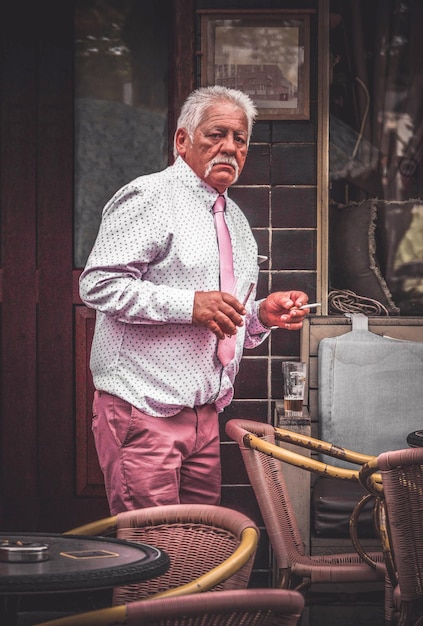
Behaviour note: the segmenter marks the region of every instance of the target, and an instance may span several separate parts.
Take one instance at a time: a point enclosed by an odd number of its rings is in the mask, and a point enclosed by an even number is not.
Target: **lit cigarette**
[[[305,308],[312,309],[317,308],[321,306],[321,303],[308,303],[298,307],[298,310],[305,309]],[[270,327],[270,330],[272,330],[280,328],[279,326],[274,326]]]
[[[321,306],[321,303],[308,303],[303,305],[297,308],[301,309],[299,310],[307,308],[309,309],[313,309]]]

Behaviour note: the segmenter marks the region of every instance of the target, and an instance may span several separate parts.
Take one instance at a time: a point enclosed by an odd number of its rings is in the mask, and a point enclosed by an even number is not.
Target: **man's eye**
[[[241,136],[239,137],[235,137],[235,141],[240,145],[244,145],[246,144],[246,140],[242,137]]]

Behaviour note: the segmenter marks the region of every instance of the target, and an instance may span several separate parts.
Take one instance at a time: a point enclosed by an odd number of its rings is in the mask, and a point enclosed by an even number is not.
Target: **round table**
[[[49,591],[69,591],[112,587],[141,581],[158,576],[166,572],[169,566],[169,559],[166,553],[153,546],[110,538],[38,533],[9,533],[1,532],[0,537],[0,547],[15,544],[24,546],[33,543],[47,545],[47,560],[35,562],[10,562],[0,561],[0,594],[25,593],[33,593]]]
[[[103,589],[139,582],[162,575],[169,568],[169,557],[165,552],[149,544],[129,542],[112,538],[44,533],[12,533],[0,532],[0,596],[4,597],[0,605],[0,623],[4,626],[13,626],[17,624],[18,607],[23,596],[28,598],[35,597],[43,602],[46,597],[50,599],[48,604],[51,604],[52,591],[56,597],[73,598],[72,593],[98,593]],[[44,560],[21,562],[16,560],[12,562],[3,559],[18,558],[27,551],[31,552],[34,550],[43,554]],[[32,554],[29,558],[37,558]]]

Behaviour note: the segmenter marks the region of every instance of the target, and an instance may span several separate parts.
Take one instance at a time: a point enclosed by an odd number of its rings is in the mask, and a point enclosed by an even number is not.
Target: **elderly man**
[[[80,294],[86,305],[97,310],[96,325],[91,357],[91,368],[96,389],[93,407],[93,431],[111,513],[154,505],[177,503],[220,503],[221,478],[218,413],[230,403],[243,349],[258,346],[267,336],[272,326],[299,330],[306,310],[298,308],[309,300],[302,291],[276,292],[261,301],[255,301],[255,287],[258,277],[257,246],[244,214],[227,196],[227,188],[236,181],[245,164],[251,132],[256,115],[255,105],[245,93],[217,86],[194,90],[182,107],[174,139],[175,163],[161,172],[137,178],[118,191],[104,209],[98,236],[80,280]]]

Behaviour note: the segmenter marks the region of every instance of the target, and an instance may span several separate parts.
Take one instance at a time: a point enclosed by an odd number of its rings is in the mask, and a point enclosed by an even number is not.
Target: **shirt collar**
[[[217,190],[206,183],[200,178],[184,160],[182,157],[178,156],[173,165],[174,170],[180,180],[186,187],[195,192],[201,200],[205,202],[208,208],[212,211],[213,206],[218,196],[223,195],[228,202],[227,189],[223,194],[219,194]]]

